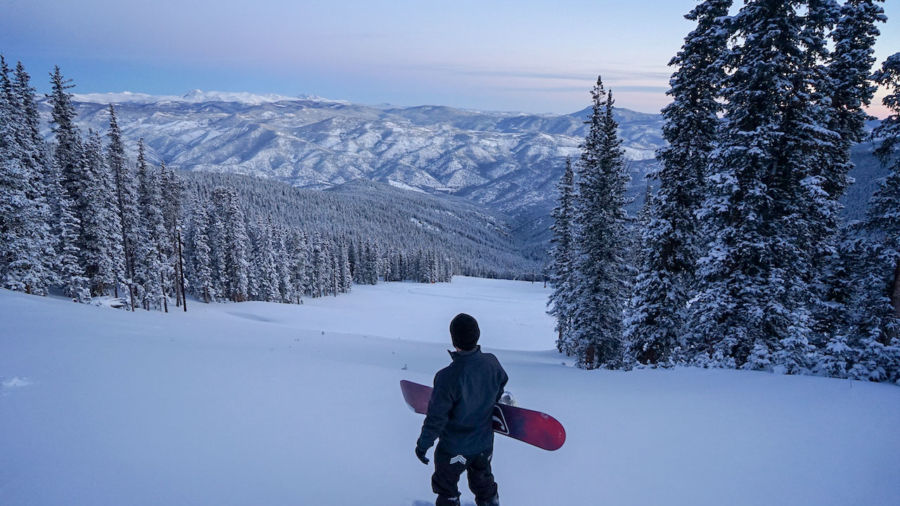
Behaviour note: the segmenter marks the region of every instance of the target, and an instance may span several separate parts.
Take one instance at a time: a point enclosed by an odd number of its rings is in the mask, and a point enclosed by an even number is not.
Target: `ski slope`
[[[553,351],[553,323],[543,312],[547,291],[538,284],[456,277],[452,284],[426,285],[399,283],[355,287],[351,295],[307,301],[301,306],[260,303],[190,305],[188,313],[127,312],[0,290],[0,505],[356,505],[419,506],[432,503],[430,471],[412,455],[422,418],[406,408],[397,385],[402,378],[429,384],[435,372],[449,362],[447,324],[458,311],[470,312],[481,322],[483,348],[497,355],[510,375],[510,387],[520,405],[554,414],[566,427],[569,440],[561,450],[549,453],[507,438],[497,437],[494,466],[503,505],[900,505],[900,387],[851,381],[716,370],[581,371]],[[463,504],[473,504],[472,495],[463,487]]]

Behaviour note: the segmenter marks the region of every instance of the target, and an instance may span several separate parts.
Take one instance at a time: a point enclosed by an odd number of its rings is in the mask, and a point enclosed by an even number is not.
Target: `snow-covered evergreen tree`
[[[272,301],[279,301],[281,297],[279,289],[279,281],[275,258],[275,250],[272,238],[271,224],[258,221],[256,225],[256,239],[254,251],[253,266],[255,286],[251,291],[254,296],[255,300]]]
[[[311,292],[309,274],[309,242],[304,234],[296,229],[291,235],[289,250],[290,258],[290,274],[292,289],[296,303],[301,303],[303,295],[307,295]]]
[[[85,261],[86,273],[93,295],[106,295],[124,275],[124,268],[120,237],[120,229],[115,202],[114,184],[103,151],[103,145],[99,134],[90,131],[83,147],[83,165],[84,175],[83,184],[79,197],[83,202],[81,207],[84,211],[82,224],[83,250],[81,254]]]
[[[162,201],[159,175],[146,160],[144,144],[142,138],[138,144],[137,175],[138,190],[137,192],[140,215],[140,240],[138,244],[136,274],[141,293],[142,304],[145,309],[167,310],[167,299],[164,291],[165,283],[165,264],[163,258],[162,244],[166,237],[162,209]]]
[[[613,93],[605,91],[600,77],[592,90],[592,109],[588,133],[582,147],[582,154],[577,167],[577,195],[574,212],[576,257],[573,279],[574,297],[571,334],[562,347],[571,350],[577,357],[579,366],[584,368],[617,367],[623,363],[623,312],[627,294],[627,270],[624,247],[627,216],[625,211],[627,174],[616,122],[613,117]]]
[[[26,224],[23,219],[29,205],[26,193],[28,181],[31,176],[21,161],[20,147],[17,140],[19,126],[16,118],[19,113],[18,104],[13,95],[8,66],[4,60],[0,59],[0,238],[0,274],[4,288],[26,291],[26,283],[24,278],[28,275],[30,260],[22,257],[19,252],[22,244],[27,241]]]
[[[338,263],[339,261],[339,291],[342,293],[348,293],[352,288],[352,276],[350,268],[348,245],[347,241],[341,240],[339,244]]]
[[[221,224],[221,242],[220,249],[216,253],[222,255],[223,262],[221,273],[223,280],[224,295],[231,301],[240,302],[247,300],[249,289],[249,243],[244,215],[236,192],[232,188],[220,187],[215,190],[213,194],[217,219]]]
[[[282,226],[276,226],[274,230],[273,239],[275,263],[280,295],[280,302],[291,303],[295,298],[291,276],[290,254],[288,250],[288,230]]]
[[[140,216],[137,205],[138,201],[137,192],[134,176],[129,166],[121,133],[117,120],[114,107],[110,104],[109,109],[110,118],[109,123],[107,151],[107,164],[113,180],[113,187],[119,230],[119,239],[124,273],[118,282],[128,288],[130,308],[134,311],[137,301],[136,278],[137,256],[137,250],[140,243]]]
[[[73,219],[70,223],[75,227],[72,248],[79,265],[82,277],[86,271],[86,260],[84,256],[88,239],[83,228],[89,221],[86,217],[89,200],[83,195],[84,189],[90,185],[85,168],[81,135],[75,123],[76,115],[71,95],[67,90],[75,86],[69,80],[65,79],[57,65],[51,75],[51,92],[48,96],[52,105],[51,124],[54,137],[54,160],[60,179],[61,187],[65,194],[64,198],[70,205],[66,206]]]
[[[201,202],[195,208],[190,238],[191,261],[189,262],[190,272],[188,276],[193,291],[200,297],[203,302],[208,303],[215,299],[215,292],[213,287],[211,252],[209,234],[211,223],[210,215],[207,203]]]
[[[626,332],[631,354],[641,363],[650,364],[666,363],[672,360],[674,351],[681,346],[688,300],[693,296],[697,263],[704,241],[695,216],[706,195],[706,173],[717,138],[721,105],[718,100],[722,82],[725,76],[723,65],[728,43],[732,33],[728,16],[731,0],[705,0],[684,17],[696,23],[696,28],[688,34],[681,49],[669,64],[678,68],[670,79],[669,95],[674,100],[662,110],[664,121],[663,134],[668,144],[657,153],[659,168],[649,176],[659,184],[657,194],[650,199],[648,222],[641,232],[641,266],[636,281]]]
[[[865,123],[869,118],[863,107],[869,105],[877,88],[869,78],[875,61],[874,44],[879,31],[875,23],[887,21],[880,0],[846,0],[834,16],[836,24],[830,36],[834,46],[828,58],[827,75],[829,81],[827,89],[829,101],[825,103],[830,107],[829,128],[839,135],[829,172],[823,175],[825,181],[822,186],[829,196],[836,199],[842,196],[849,182],[848,173],[852,166],[850,159],[850,148],[865,137]]]
[[[52,285],[55,253],[50,232],[52,218],[47,199],[46,183],[50,170],[39,129],[39,118],[33,89],[30,84],[30,78],[20,61],[17,65],[13,81],[9,76],[5,60],[0,56],[0,138],[0,229],[3,239],[0,249],[0,279],[3,287],[41,295]]]
[[[865,262],[860,270],[863,274],[858,282],[859,294],[853,308],[859,342],[856,346],[859,358],[849,372],[850,378],[900,382],[900,53],[894,53],[872,77],[889,91],[882,101],[891,113],[873,133],[881,142],[876,152],[889,167],[889,173],[871,199],[866,220],[868,250],[864,256]]]
[[[749,0],[733,20],[738,42],[730,52],[724,89],[725,115],[718,148],[712,155],[711,193],[700,213],[709,226],[712,242],[700,263],[701,290],[691,308],[692,347],[702,363],[723,366],[806,372],[812,350],[810,330],[811,283],[824,232],[832,211],[815,162],[820,151],[829,149],[835,137],[824,122],[814,85],[818,71],[809,54],[816,41],[810,41],[809,34],[818,32],[801,12],[811,5],[800,1]]]
[[[79,251],[77,244],[79,236],[80,224],[72,209],[74,206],[63,186],[63,178],[60,171],[54,162],[53,170],[54,176],[54,182],[50,188],[51,204],[54,220],[53,234],[57,240],[55,248],[57,255],[55,259],[57,284],[62,287],[65,295],[79,302],[86,302],[90,300],[90,292],[87,279],[84,275],[79,259]]]
[[[559,351],[570,355],[573,351],[565,348],[565,338],[570,332],[569,318],[573,308],[573,277],[574,248],[573,223],[575,190],[574,173],[570,159],[567,158],[563,175],[557,186],[558,199],[557,205],[552,212],[550,263],[547,274],[552,287],[548,302],[548,313],[556,319],[557,347]]]
[[[26,280],[33,260],[20,254],[21,246],[27,243],[27,224],[24,220],[25,214],[30,206],[27,196],[27,186],[31,175],[22,162],[21,148],[18,143],[18,132],[20,128],[17,118],[19,111],[18,103],[13,94],[8,67],[4,59],[0,59],[0,239],[0,275],[3,287],[26,292]]]
[[[182,302],[182,295],[180,291],[180,281],[182,274],[179,270],[178,246],[179,240],[179,231],[181,227],[181,204],[183,197],[183,189],[180,180],[172,169],[163,164],[159,167],[160,192],[162,207],[163,227],[165,233],[160,246],[164,261],[164,279],[166,283],[164,287],[165,293],[174,295],[176,299],[176,306],[180,306]]]

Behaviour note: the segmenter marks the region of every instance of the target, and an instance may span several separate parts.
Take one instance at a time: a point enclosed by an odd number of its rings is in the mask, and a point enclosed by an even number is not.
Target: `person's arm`
[[[449,385],[446,385],[440,373],[435,376],[434,385],[425,420],[419,437],[417,443],[417,447],[421,449],[426,450],[431,447],[439,436],[447,422],[451,411],[455,403],[454,396]]]
[[[506,385],[509,379],[504,369],[500,366],[498,360],[498,366],[501,380],[499,390],[495,402],[499,402],[504,393]]]

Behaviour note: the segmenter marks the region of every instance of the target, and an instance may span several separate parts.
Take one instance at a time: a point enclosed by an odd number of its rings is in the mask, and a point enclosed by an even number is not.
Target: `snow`
[[[350,295],[305,301],[301,306],[261,303],[203,305],[190,300],[189,313],[135,313],[0,290],[0,505],[310,504],[321,505],[411,505],[431,503],[430,471],[412,455],[422,418],[405,408],[399,389],[400,378],[429,384],[435,372],[449,362],[447,325],[456,312],[469,312],[481,321],[483,348],[496,354],[510,375],[509,388],[520,405],[550,413],[565,424],[569,440],[560,451],[548,452],[498,436],[493,466],[504,505],[578,504],[665,505],[895,504],[900,491],[896,473],[900,463],[900,388],[890,385],[740,371],[688,369],[623,371],[579,371],[553,351],[552,320],[542,312],[548,291],[539,284],[456,277],[451,284],[392,283],[355,287]],[[463,504],[474,501],[463,482]]]
[[[392,180],[394,179],[389,179],[387,183],[394,187],[405,190],[414,191],[421,193],[425,193],[425,191],[419,188],[414,187],[406,184],[400,181]]]

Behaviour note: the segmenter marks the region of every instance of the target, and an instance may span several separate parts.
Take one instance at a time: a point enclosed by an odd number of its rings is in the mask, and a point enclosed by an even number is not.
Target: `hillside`
[[[568,437],[562,449],[550,453],[498,435],[493,463],[503,504],[524,506],[553,504],[638,506],[895,505],[900,489],[895,470],[900,466],[900,389],[892,385],[745,371],[692,369],[619,371],[580,371],[553,350],[553,321],[543,313],[547,292],[540,284],[459,278],[448,284],[391,283],[355,287],[351,295],[308,300],[303,306],[270,303],[190,304],[188,313],[127,312],[0,290],[0,503],[7,505],[109,505],[212,504],[219,505],[418,506],[433,504],[430,471],[412,452],[423,419],[404,406],[398,383],[401,378],[429,384],[435,372],[449,362],[447,324],[456,312],[467,311],[480,320],[483,349],[496,354],[511,378],[508,387],[520,405],[551,413],[565,425]],[[463,488],[463,505],[472,506],[472,495]]]
[[[115,103],[123,134],[132,148],[141,137],[149,148],[149,158],[182,170],[236,173],[276,179],[298,187],[324,188],[361,178],[433,192],[458,195],[508,212],[546,201],[563,167],[565,156],[578,157],[578,146],[583,139],[587,110],[565,115],[545,115],[474,111],[437,106],[405,107],[377,107],[320,99],[196,91],[179,98],[134,94],[74,95],[82,128],[106,131],[108,124],[107,103]],[[617,115],[629,160],[648,160],[662,143],[660,116],[619,109]],[[46,103],[42,114],[50,115]]]
[[[368,180],[440,196],[453,195],[488,207],[508,219],[511,231],[525,256],[541,259],[547,250],[549,213],[555,202],[555,187],[563,169],[565,156],[578,157],[589,108],[565,116],[467,110],[441,106],[400,107],[363,105],[319,98],[241,93],[203,92],[195,90],[183,96],[158,96],[129,93],[74,95],[82,129],[107,130],[108,123],[107,103],[116,103],[121,128],[132,150],[140,137],[147,143],[149,159],[186,171],[250,175],[284,182],[300,188],[323,189],[358,180]],[[663,145],[661,116],[620,109],[615,110],[631,174],[629,212],[635,216],[643,203],[648,173],[655,164],[654,151]],[[871,144],[865,143],[854,148],[855,180],[844,199],[848,218],[860,218],[883,170],[871,155]],[[50,114],[44,103],[43,115]]]
[[[519,278],[541,274],[540,258],[528,258],[522,253],[525,248],[505,216],[470,201],[446,196],[440,197],[365,180],[356,180],[322,191],[296,188],[277,181],[230,174],[182,172],[186,187],[185,205],[190,212],[193,203],[209,196],[217,186],[228,186],[236,189],[250,221],[267,220],[331,237],[356,237],[365,240],[377,240],[382,249],[395,248],[402,251],[433,250],[439,251],[453,259],[459,273],[492,277]]]

